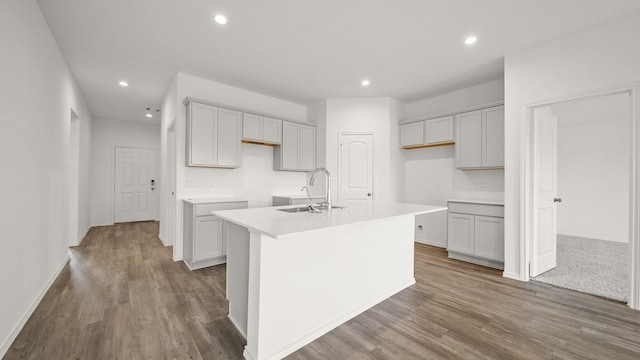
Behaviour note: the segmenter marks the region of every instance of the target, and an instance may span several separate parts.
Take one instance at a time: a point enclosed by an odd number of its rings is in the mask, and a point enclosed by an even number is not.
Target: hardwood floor
[[[640,314],[619,303],[538,283],[523,283],[502,278],[498,271],[448,259],[443,249],[416,244],[416,284],[353,319],[288,357],[289,359],[640,359]],[[226,317],[225,266],[219,266],[192,272],[182,263],[171,261],[171,248],[164,248],[157,238],[157,222],[146,222],[93,228],[81,246],[71,248],[71,261],[53,285],[3,359],[241,359],[244,340]]]

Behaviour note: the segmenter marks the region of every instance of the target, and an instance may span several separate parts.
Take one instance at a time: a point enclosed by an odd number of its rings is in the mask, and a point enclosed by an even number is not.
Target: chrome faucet
[[[309,200],[309,205],[312,205],[313,202],[311,197],[309,193],[309,190],[307,186],[303,186],[301,190],[301,191],[305,191],[306,189],[306,194]]]
[[[309,186],[313,186],[316,174],[319,172],[321,172],[325,173],[326,177],[326,187],[325,202],[324,202],[320,204],[325,205],[327,210],[331,210],[332,207],[331,202],[331,177],[330,173],[326,168],[322,167],[318,168],[316,168],[313,172],[309,182]]]

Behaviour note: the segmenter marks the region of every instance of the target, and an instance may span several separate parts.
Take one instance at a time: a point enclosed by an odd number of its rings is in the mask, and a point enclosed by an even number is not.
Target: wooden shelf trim
[[[451,141],[451,142],[438,143],[434,144],[426,144],[409,146],[405,146],[400,148],[401,149],[406,149],[406,150],[422,148],[435,147],[446,146],[455,145],[455,141]]]
[[[243,143],[260,145],[271,146],[271,147],[280,146],[280,144],[265,142],[250,140],[242,139],[241,142]]]

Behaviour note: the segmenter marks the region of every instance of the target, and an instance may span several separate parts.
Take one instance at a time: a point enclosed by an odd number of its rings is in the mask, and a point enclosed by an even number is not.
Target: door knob
[[[559,198],[554,197],[554,202],[559,202],[557,203],[562,202],[562,200],[563,199]]]

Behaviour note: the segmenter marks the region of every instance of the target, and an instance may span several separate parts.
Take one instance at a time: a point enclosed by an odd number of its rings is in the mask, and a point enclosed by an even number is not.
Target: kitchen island
[[[414,215],[445,211],[447,207],[394,203],[375,203],[351,204],[345,208],[317,213],[302,212],[292,213],[281,211],[295,206],[244,209],[238,210],[214,211],[214,215],[225,220],[227,239],[227,298],[229,302],[229,317],[247,341],[244,352],[244,358],[255,360],[283,358],[350,319],[414,283]]]

